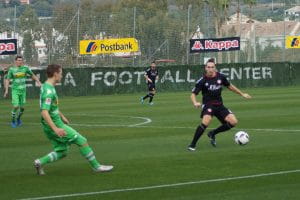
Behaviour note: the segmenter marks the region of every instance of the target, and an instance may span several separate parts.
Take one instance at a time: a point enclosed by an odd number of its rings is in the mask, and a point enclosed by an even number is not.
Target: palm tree
[[[216,36],[217,38],[222,36],[221,33],[221,27],[224,22],[226,22],[226,21],[228,17],[228,7],[231,1],[232,0],[204,0],[204,2],[206,2],[212,10],[214,15],[214,23]],[[218,63],[222,63],[222,52],[219,52],[218,55]]]
[[[244,0],[244,3],[248,5],[249,7],[249,23],[251,28],[250,29],[250,34],[252,39],[255,37],[254,34],[253,30],[255,29],[254,24],[251,24],[255,21],[252,20],[253,7],[256,3],[258,1],[254,0]],[[255,50],[256,46],[255,48],[255,40],[250,41],[252,40],[250,38],[249,42],[249,46],[248,44],[249,49],[248,52],[247,61],[250,62],[251,60],[251,54],[253,49],[254,53],[253,51],[254,56],[254,61],[256,56]],[[254,46],[252,50],[252,45],[254,45]]]
[[[243,0],[245,4],[247,4],[249,7],[249,17],[252,22],[253,7],[255,4],[256,6],[257,0]]]

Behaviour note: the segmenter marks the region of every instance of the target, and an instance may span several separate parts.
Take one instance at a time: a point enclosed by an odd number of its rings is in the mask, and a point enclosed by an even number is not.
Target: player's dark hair
[[[150,63],[152,64],[156,64],[156,61],[155,60]]]
[[[206,63],[206,64],[210,62],[215,64],[215,59],[213,58],[212,58],[208,59],[208,61]]]
[[[53,77],[55,72],[59,73],[60,69],[62,68],[61,65],[55,64],[52,64],[48,65],[48,66],[46,70],[47,77],[49,78]]]
[[[15,58],[15,61],[19,59],[23,59],[23,56],[19,55],[18,54]]]

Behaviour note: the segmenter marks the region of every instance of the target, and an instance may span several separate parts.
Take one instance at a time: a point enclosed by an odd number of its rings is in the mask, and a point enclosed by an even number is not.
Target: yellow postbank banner
[[[139,47],[138,42],[135,38],[116,38],[118,39],[114,39],[94,40],[81,40],[80,43],[80,54],[84,55],[89,54],[107,54],[125,52],[135,52],[139,51]]]
[[[300,36],[286,36],[286,39],[285,44],[286,48],[300,48]]]

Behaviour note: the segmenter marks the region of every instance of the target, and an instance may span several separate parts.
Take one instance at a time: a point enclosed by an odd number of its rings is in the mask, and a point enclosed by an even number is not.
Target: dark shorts
[[[215,116],[221,123],[225,123],[225,119],[227,115],[232,114],[233,114],[232,111],[231,111],[223,105],[204,105],[202,109],[201,115],[201,119],[204,115],[208,115]]]
[[[148,83],[148,90],[150,91],[154,91],[155,89],[155,83]]]

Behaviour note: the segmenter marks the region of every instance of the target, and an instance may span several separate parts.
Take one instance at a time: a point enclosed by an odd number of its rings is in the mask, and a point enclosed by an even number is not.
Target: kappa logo
[[[88,53],[96,51],[98,47],[95,42],[90,42],[87,47],[86,52]]]
[[[15,44],[13,43],[0,43],[0,53],[5,52],[5,51],[12,52],[16,50]]]
[[[298,47],[300,44],[300,43],[299,39],[295,37],[295,39],[294,37],[291,43],[291,47]]]
[[[197,50],[204,49],[203,45],[202,44],[200,41],[195,41],[195,42],[192,47],[192,50]]]

